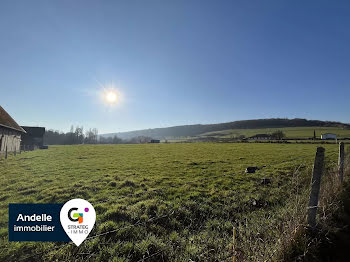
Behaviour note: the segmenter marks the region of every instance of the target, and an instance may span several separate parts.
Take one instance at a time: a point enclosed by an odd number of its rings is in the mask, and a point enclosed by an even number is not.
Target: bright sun
[[[104,95],[104,98],[105,102],[111,105],[115,104],[116,103],[118,99],[117,92],[114,90],[107,90]]]

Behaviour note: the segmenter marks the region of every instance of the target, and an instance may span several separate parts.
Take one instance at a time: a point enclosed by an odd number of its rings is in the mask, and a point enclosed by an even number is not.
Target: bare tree
[[[277,140],[281,140],[281,139],[285,138],[285,133],[283,131],[279,130],[276,131],[271,134],[271,136],[272,138]]]

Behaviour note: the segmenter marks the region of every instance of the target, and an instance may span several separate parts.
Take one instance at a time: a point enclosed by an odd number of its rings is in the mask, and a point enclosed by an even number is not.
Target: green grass
[[[285,133],[287,138],[312,138],[315,130],[316,132],[316,138],[320,138],[321,134],[328,133],[332,133],[336,134],[338,138],[346,138],[350,137],[350,129],[346,129],[334,127],[289,127],[285,128],[275,128],[253,129],[236,129],[226,130],[214,132],[210,132],[202,134],[201,137],[205,137],[210,136],[214,137],[229,138],[239,137],[241,135],[248,137],[258,134],[269,134],[275,132],[273,131],[281,130]]]
[[[295,185],[295,179],[299,179],[298,188],[309,184],[312,163],[317,145],[299,144],[257,144],[189,143],[185,144],[104,145],[50,146],[50,150],[41,150],[23,153],[0,162],[0,250],[0,261],[16,261],[20,259],[31,261],[136,261],[153,254],[147,261],[221,261],[229,261],[232,254],[232,226],[238,224],[245,227],[239,235],[238,244],[242,255],[252,258],[259,255],[264,250],[258,250],[247,242],[255,233],[283,217],[283,208],[291,197],[301,192]],[[120,228],[119,231],[86,241],[79,247],[57,243],[48,243],[8,242],[7,230],[8,224],[8,203],[63,203],[73,198],[83,198],[94,204],[97,214],[96,225],[90,236]],[[335,165],[337,157],[337,145],[323,145],[326,149],[327,166]],[[246,166],[263,167],[254,174],[244,174]],[[261,178],[271,178],[271,185],[261,185]],[[275,232],[264,232],[266,238],[274,236]],[[141,225],[131,226],[141,221]],[[294,172],[299,167],[299,173]]]

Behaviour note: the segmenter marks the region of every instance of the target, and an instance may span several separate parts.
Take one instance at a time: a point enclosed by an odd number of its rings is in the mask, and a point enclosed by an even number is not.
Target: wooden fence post
[[[323,170],[324,160],[324,155],[325,149],[322,147],[317,147],[317,151],[316,153],[314,162],[312,178],[311,183],[311,189],[309,202],[308,211],[308,225],[312,228],[316,227],[316,221],[317,209],[319,197],[320,186],[321,182],[321,178]]]
[[[343,182],[344,170],[344,144],[345,143],[341,142],[339,144],[339,151],[338,168],[339,168],[338,171],[340,182]]]

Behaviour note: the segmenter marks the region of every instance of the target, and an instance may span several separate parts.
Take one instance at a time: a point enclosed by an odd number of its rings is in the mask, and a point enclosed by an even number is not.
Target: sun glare
[[[107,104],[112,105],[116,104],[118,100],[118,96],[116,91],[114,90],[106,90],[104,93],[104,99]]]
[[[106,95],[106,100],[110,103],[115,103],[117,99],[117,94],[115,92],[109,91]]]

